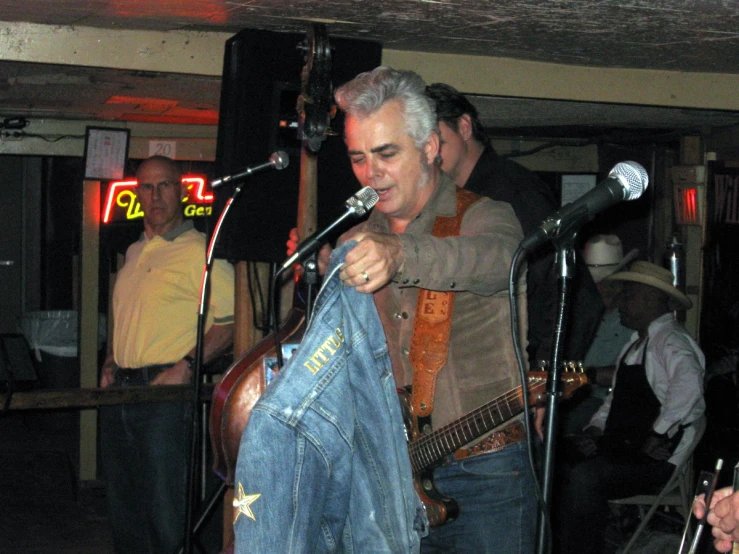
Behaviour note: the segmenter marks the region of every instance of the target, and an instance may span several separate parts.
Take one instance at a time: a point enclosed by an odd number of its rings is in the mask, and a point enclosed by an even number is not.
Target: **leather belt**
[[[173,366],[175,364],[157,364],[135,368],[125,368],[117,367],[114,372],[114,384],[124,385],[127,384],[135,384],[139,383],[148,384],[153,380],[163,371]]]
[[[499,451],[526,438],[525,428],[522,422],[519,421],[503,429],[492,433],[476,444],[470,447],[461,448],[455,451],[453,455],[454,459],[460,460],[479,455]]]

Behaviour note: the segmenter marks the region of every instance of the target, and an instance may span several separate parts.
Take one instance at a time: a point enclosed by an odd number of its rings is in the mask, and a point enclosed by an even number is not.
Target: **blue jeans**
[[[434,477],[437,488],[440,492],[457,500],[460,506],[460,514],[457,520],[442,526],[431,528],[429,536],[421,540],[421,553],[426,554],[444,552],[479,554],[528,554],[534,552],[537,515],[535,489],[528,462],[526,442],[522,441],[495,453],[485,454],[448,464],[435,470]]]
[[[102,465],[107,481],[107,500],[116,553],[147,554],[169,554],[175,552],[184,536],[189,446],[190,404],[178,402],[134,404],[102,407],[100,411],[100,444]]]

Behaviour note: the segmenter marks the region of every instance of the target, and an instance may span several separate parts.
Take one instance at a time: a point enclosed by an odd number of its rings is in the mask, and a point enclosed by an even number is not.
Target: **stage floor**
[[[0,415],[0,537],[0,554],[114,554],[105,500],[105,489],[101,481],[76,483],[76,458],[69,448],[70,438],[60,429],[48,430],[48,421],[33,414],[20,412]],[[655,518],[650,528],[641,538],[633,554],[673,554],[678,551],[681,530],[672,524],[662,524]],[[615,517],[607,532],[607,548],[603,554],[618,554],[629,537],[629,530],[621,531]],[[212,529],[203,537],[207,554],[217,554],[220,548],[213,535],[220,529]],[[713,552],[709,547],[701,552]]]

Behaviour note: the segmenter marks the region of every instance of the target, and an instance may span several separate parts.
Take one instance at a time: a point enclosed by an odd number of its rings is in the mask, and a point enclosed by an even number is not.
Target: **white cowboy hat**
[[[606,278],[609,280],[615,280],[636,282],[648,285],[656,288],[668,295],[670,302],[670,309],[675,310],[686,310],[692,308],[692,301],[684,294],[673,285],[673,275],[669,270],[653,263],[641,261],[637,261],[632,264],[628,271],[613,274]]]
[[[583,252],[583,258],[590,271],[592,277],[595,282],[599,282],[608,276],[619,271],[625,267],[639,255],[639,249],[632,249],[625,257],[623,254],[623,247],[621,241],[618,236],[598,234],[592,237],[585,245]]]

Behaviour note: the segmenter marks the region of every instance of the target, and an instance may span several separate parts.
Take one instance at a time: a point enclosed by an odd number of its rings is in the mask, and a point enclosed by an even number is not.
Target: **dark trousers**
[[[628,497],[638,494],[650,494],[658,492],[674,472],[675,466],[666,461],[656,461],[636,452],[630,453],[619,453],[599,454],[590,458],[562,460],[558,473],[553,519],[555,544],[555,551],[559,554],[598,554],[602,552],[609,511],[608,500]]]
[[[133,404],[100,408],[100,443],[102,463],[107,482],[107,499],[116,552],[123,554],[167,554],[175,552],[183,539],[187,494],[186,490],[189,449],[189,403],[165,403]]]

